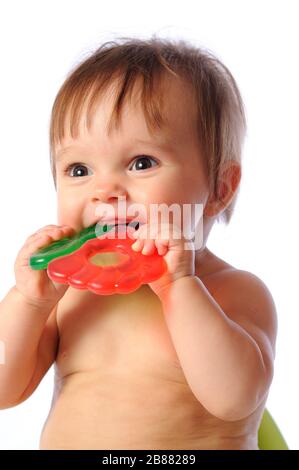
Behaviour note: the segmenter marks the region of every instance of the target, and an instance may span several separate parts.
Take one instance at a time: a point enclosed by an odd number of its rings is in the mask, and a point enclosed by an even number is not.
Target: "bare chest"
[[[52,410],[42,436],[42,448],[129,448],[133,441],[135,448],[144,448],[145,441],[150,448],[229,448],[236,445],[242,448],[253,448],[247,437],[241,437],[244,430],[242,424],[225,423],[210,415],[193,395],[187,383],[165,321],[161,302],[148,286],[143,286],[137,292],[127,295],[100,296],[70,288],[58,306],[57,317],[60,340],[56,363],[56,390]],[[211,276],[205,284],[211,293],[215,286]],[[58,432],[63,422],[63,433]]]
[[[143,286],[137,291],[128,295],[99,296],[86,292],[76,291],[70,287],[62,303],[58,306],[57,318],[60,340],[56,364],[61,376],[80,371],[103,371],[122,370],[127,369],[145,371],[165,370],[166,366],[178,372],[179,361],[168,330],[164,318],[161,302],[148,286]]]

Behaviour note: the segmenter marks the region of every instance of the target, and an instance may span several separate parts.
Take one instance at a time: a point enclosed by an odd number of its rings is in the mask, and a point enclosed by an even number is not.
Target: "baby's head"
[[[186,42],[154,38],[147,40],[130,38],[105,43],[70,72],[58,93],[53,106],[50,127],[51,166],[58,198],[58,223],[70,225],[77,231],[98,221],[96,209],[103,203],[113,206],[116,212],[119,198],[125,199],[127,209],[136,204],[143,205],[148,218],[150,205],[171,204],[203,204],[204,225],[210,228],[215,220],[230,221],[236,201],[241,174],[241,156],[246,127],[244,108],[238,88],[229,70],[210,52],[191,45]]]

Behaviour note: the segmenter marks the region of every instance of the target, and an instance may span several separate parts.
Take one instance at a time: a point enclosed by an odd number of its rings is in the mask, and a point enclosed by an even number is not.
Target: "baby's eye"
[[[136,158],[133,164],[133,167],[135,163],[138,162],[137,167],[139,169],[144,170],[142,169],[146,169],[149,167],[145,168],[144,166],[147,166],[150,161],[151,160],[155,162],[157,161],[151,157],[146,156],[142,156],[137,158]]]
[[[72,177],[79,177],[88,176],[88,168],[85,166],[87,165],[79,164],[71,164],[66,168],[65,173],[66,174]],[[75,171],[72,171],[70,170],[74,170]],[[70,172],[71,171],[71,175],[70,173],[69,175]],[[86,172],[87,170],[87,174]]]

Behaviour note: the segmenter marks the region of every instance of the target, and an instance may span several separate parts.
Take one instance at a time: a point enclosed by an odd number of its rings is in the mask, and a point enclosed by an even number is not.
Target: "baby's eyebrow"
[[[135,139],[135,143],[146,145],[165,151],[170,151],[174,149],[174,145],[169,141],[157,142],[153,141],[155,140],[149,141],[139,139]],[[75,151],[79,151],[84,153],[84,150],[72,145],[73,146],[68,146],[61,149],[56,153],[56,161],[60,161],[64,156],[72,150]]]
[[[57,152],[56,153],[56,161],[58,161],[62,159],[65,155],[69,153],[69,151],[73,150],[74,151],[82,151],[82,149],[78,148],[75,146],[68,146],[61,149]]]

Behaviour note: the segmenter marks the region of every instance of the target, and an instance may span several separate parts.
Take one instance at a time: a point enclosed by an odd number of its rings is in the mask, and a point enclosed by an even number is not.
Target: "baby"
[[[205,246],[214,221],[230,222],[241,177],[241,156],[246,127],[245,113],[238,88],[229,70],[211,53],[184,42],[153,38],[148,40],[128,39],[105,43],[72,70],[60,89],[53,106],[50,127],[51,162],[58,203],[58,225],[48,225],[29,236],[18,253],[14,268],[16,281],[0,304],[0,338],[5,346],[5,363],[0,365],[0,409],[19,405],[32,394],[53,363],[55,368],[55,385],[51,408],[41,435],[39,449],[258,449],[257,435],[272,379],[277,325],[275,306],[269,290],[257,276],[234,267],[214,254]],[[134,241],[132,249],[146,256],[156,251],[164,258],[168,269],[160,278],[128,294],[98,295],[94,292],[52,282],[45,271],[34,271],[27,265],[30,256],[44,246],[99,222],[109,222],[107,207],[115,214],[115,224],[133,220],[132,208],[137,204],[144,208],[134,219],[138,224],[127,232]],[[195,235],[202,231],[202,240],[199,244],[182,229],[182,221],[172,215],[166,224],[151,219],[151,207],[162,204],[167,207],[202,207],[201,223],[195,225]],[[125,221],[119,211],[119,200],[126,202]]]

